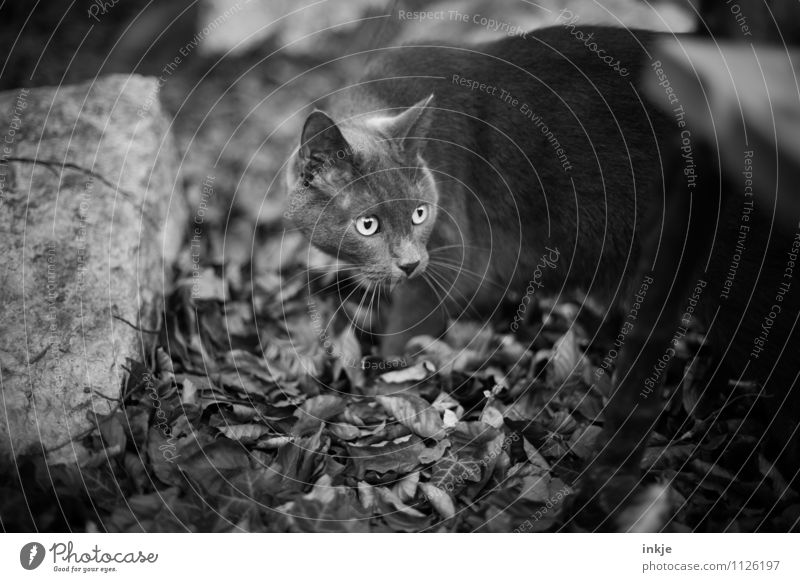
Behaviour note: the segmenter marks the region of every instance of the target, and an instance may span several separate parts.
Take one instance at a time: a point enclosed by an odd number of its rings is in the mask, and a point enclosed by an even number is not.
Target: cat
[[[698,151],[691,170],[665,165],[684,144],[680,124],[643,98],[636,84],[646,75],[660,75],[647,50],[659,33],[565,23],[475,46],[447,46],[425,43],[379,50],[361,80],[337,93],[306,119],[288,174],[292,219],[313,245],[349,264],[366,286],[392,288],[390,307],[381,331],[380,352],[387,360],[403,355],[409,338],[420,335],[437,337],[445,331],[449,317],[491,318],[504,297],[540,287],[555,296],[578,287],[609,306],[609,314],[625,313],[643,280],[636,274],[644,235],[658,236],[669,213],[666,183],[691,177],[699,195],[716,199],[721,188],[738,188],[728,180],[722,185],[710,178],[716,161]],[[773,421],[769,440],[789,479],[796,477],[798,400],[795,385],[800,366],[795,350],[800,343],[793,322],[800,309],[800,295],[794,289],[783,297],[782,310],[792,315],[776,319],[769,317],[795,233],[772,230],[768,207],[752,217],[748,253],[739,252],[741,207],[729,204],[703,216],[716,216],[715,224],[694,224],[700,231],[714,229],[713,257],[701,272],[681,275],[685,283],[694,277],[701,291],[680,301],[692,303],[692,315],[709,326],[708,341],[721,358],[712,385],[733,397],[728,379],[749,376],[762,383],[761,399]],[[654,396],[616,446],[613,463],[637,467],[645,439],[658,413]],[[642,400],[630,392],[626,404],[612,404],[609,426],[618,427]],[[684,253],[698,253],[698,248],[682,249],[675,238],[674,247],[653,245],[664,256],[679,262]],[[652,353],[663,353],[679,323],[662,320],[665,345]],[[657,284],[666,291],[670,269],[662,266]],[[728,285],[732,257],[737,257],[736,285]],[[770,341],[754,344],[766,320]],[[755,359],[747,355],[764,344],[768,348]]]
[[[396,285],[379,343],[383,357],[402,356],[407,340],[421,334],[437,336],[445,330],[448,316],[490,317],[503,297],[526,289],[542,256],[559,255],[559,265],[544,270],[536,284],[553,292],[579,287],[611,304],[627,294],[629,273],[635,263],[641,208],[648,206],[661,179],[657,170],[658,144],[670,121],[641,100],[630,80],[640,73],[646,44],[654,33],[603,27],[576,29],[575,25],[546,28],[472,47],[424,44],[381,50],[359,83],[342,91],[306,119],[297,153],[289,167],[291,218],[316,247],[355,266],[363,283]]]

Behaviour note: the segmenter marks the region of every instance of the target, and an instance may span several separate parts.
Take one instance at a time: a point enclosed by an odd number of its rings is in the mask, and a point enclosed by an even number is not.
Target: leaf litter
[[[296,264],[293,270],[262,275],[249,284],[244,272],[223,280],[218,269],[203,270],[202,298],[193,297],[187,277],[171,296],[159,347],[152,362],[130,362],[125,400],[119,410],[96,421],[96,429],[82,441],[94,454],[82,468],[61,467],[50,478],[59,500],[71,499],[75,508],[68,527],[99,531],[194,531],[461,532],[558,531],[563,524],[563,507],[598,447],[609,384],[600,368],[609,345],[590,345],[575,303],[563,308],[564,317],[543,317],[512,334],[507,320],[483,326],[455,320],[446,338],[416,337],[408,346],[416,355],[400,365],[377,359],[369,330],[355,327],[352,315],[365,303],[356,291],[342,306],[331,286],[344,297],[353,290],[330,274],[317,275]],[[643,456],[642,507],[630,507],[624,517],[634,525],[673,531],[746,531],[789,528],[800,512],[798,495],[783,492],[784,478],[760,453],[745,458],[734,452],[758,448],[756,426],[741,429],[757,388],[726,406],[698,405],[701,376],[683,373],[696,354],[688,340],[685,355],[672,363],[664,389],[668,402]],[[6,482],[0,482],[4,520],[21,494]],[[61,518],[50,509],[35,522],[57,528]],[[39,460],[29,459],[34,477],[47,470]],[[149,374],[156,394],[141,380]],[[325,284],[307,284],[316,276]]]

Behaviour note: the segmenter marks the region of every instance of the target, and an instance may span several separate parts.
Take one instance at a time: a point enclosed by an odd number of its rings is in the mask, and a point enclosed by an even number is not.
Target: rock
[[[144,352],[155,338],[121,321],[125,320],[145,331],[158,327],[163,291],[186,224],[186,209],[178,178],[179,160],[169,132],[170,122],[160,111],[156,80],[137,76],[112,76],[73,86],[0,92],[0,298],[0,460],[26,453],[45,453],[49,462],[83,461],[87,451],[72,439],[85,436],[94,415],[108,414],[118,403],[125,374],[126,357],[144,361]]]

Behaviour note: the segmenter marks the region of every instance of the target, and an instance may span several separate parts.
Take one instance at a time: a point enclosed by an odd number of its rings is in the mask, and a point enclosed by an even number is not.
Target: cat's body
[[[460,277],[452,267],[441,267],[433,275],[445,289],[420,277],[396,289],[382,344],[384,355],[400,355],[407,339],[421,333],[436,334],[444,330],[444,311],[436,309],[437,297],[449,290],[448,312],[486,315],[496,309],[505,294],[522,297],[546,248],[558,250],[559,264],[546,270],[538,281],[550,294],[576,286],[612,302],[626,293],[624,276],[635,262],[634,222],[640,222],[642,209],[659,185],[660,176],[653,172],[653,156],[658,156],[657,139],[668,123],[640,100],[630,81],[638,76],[644,45],[651,33],[590,27],[584,29],[607,54],[627,65],[623,73],[615,71],[564,27],[554,27],[472,48],[422,46],[387,49],[376,55],[363,79],[353,87],[339,92],[324,108],[342,129],[363,124],[372,117],[394,115],[433,94],[423,156],[437,184],[440,211],[428,245],[434,260],[440,258],[450,265],[462,265]],[[426,322],[414,327],[415,319]]]
[[[524,296],[532,281],[551,295],[577,286],[617,307],[631,300],[644,216],[651,210],[651,225],[658,229],[664,198],[664,148],[680,147],[681,129],[676,120],[651,108],[635,89],[639,78],[656,72],[646,50],[655,33],[598,27],[557,26],[475,47],[443,47],[427,43],[378,51],[364,77],[323,105],[329,116],[314,112],[305,125],[300,151],[290,170],[297,224],[315,245],[358,266],[369,281],[398,280],[380,345],[384,356],[401,355],[408,339],[419,334],[439,335],[445,329],[447,313],[489,317],[506,295]],[[799,363],[789,355],[798,344],[796,337],[787,344],[800,303],[800,288],[785,296],[782,308],[791,314],[772,325],[769,349],[743,367],[775,296],[793,233],[778,233],[765,226],[750,239],[751,252],[742,254],[735,287],[723,301],[720,295],[735,247],[741,207],[729,204],[718,221],[713,260],[704,279],[709,283],[694,314],[712,324],[711,335],[726,362],[719,375],[747,372],[761,381],[770,380],[766,394],[779,397],[793,385]],[[798,417],[796,396],[781,408],[781,439],[794,439],[791,422]],[[692,192],[715,191],[699,169]],[[553,268],[537,269],[543,256],[558,259]],[[422,207],[428,208],[419,226],[410,219]],[[769,243],[770,255],[761,269],[761,252]],[[383,228],[363,237],[360,233],[380,223]],[[752,297],[750,282],[759,281]]]

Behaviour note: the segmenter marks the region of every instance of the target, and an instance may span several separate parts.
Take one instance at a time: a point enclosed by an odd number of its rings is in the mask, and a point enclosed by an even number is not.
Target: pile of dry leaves
[[[97,420],[97,429],[83,440],[97,454],[81,469],[47,468],[35,460],[20,465],[28,502],[10,482],[0,483],[4,520],[23,527],[96,529],[112,531],[557,531],[563,524],[562,509],[593,453],[601,429],[608,376],[599,372],[610,346],[597,342],[587,349],[589,334],[574,303],[542,301],[515,335],[503,320],[490,325],[456,320],[443,340],[415,339],[418,356],[394,368],[372,355],[367,319],[359,297],[344,281],[303,264],[283,263],[280,269],[255,275],[249,268],[209,267],[198,276],[185,273],[170,300],[160,344],[149,363],[131,362],[125,399],[116,413]],[[668,371],[665,390],[670,401],[654,432],[644,461],[645,481],[670,485],[659,504],[666,530],[729,530],[786,529],[800,513],[796,496],[777,502],[782,480],[755,448],[760,427],[750,425],[747,412],[753,400],[745,385],[739,398],[716,402],[699,402],[705,358],[694,356],[700,339],[690,333]],[[36,515],[24,514],[37,498]]]

